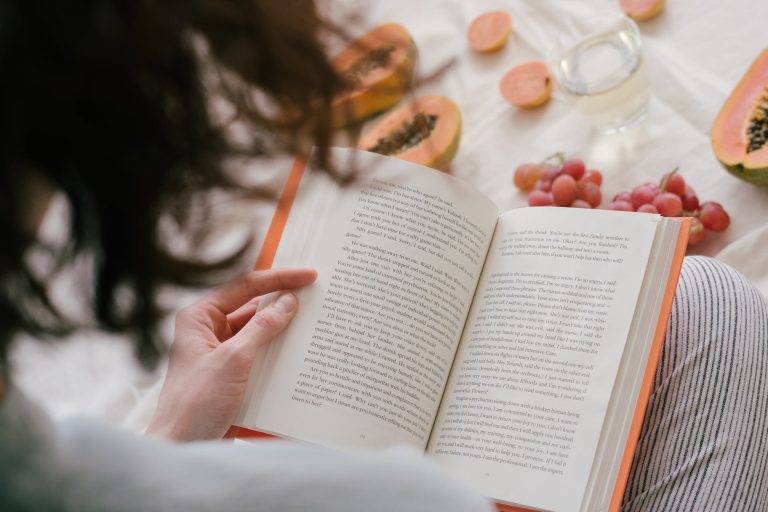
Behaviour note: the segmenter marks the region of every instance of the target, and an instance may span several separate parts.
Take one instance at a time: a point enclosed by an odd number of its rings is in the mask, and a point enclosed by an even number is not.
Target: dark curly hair
[[[114,332],[126,332],[136,339],[139,358],[150,363],[160,351],[153,333],[159,313],[153,297],[160,284],[199,285],[207,282],[206,276],[232,262],[232,257],[214,264],[172,255],[159,239],[158,222],[167,215],[195,232],[205,225],[188,226],[202,191],[234,188],[222,169],[223,158],[234,153],[263,154],[281,150],[294,151],[312,144],[318,147],[321,161],[329,144],[329,106],[342,86],[321,44],[333,30],[318,14],[311,0],[59,0],[4,0],[0,5],[0,214],[0,360],[4,361],[9,341],[20,331],[46,336],[65,334],[82,325],[61,313],[49,297],[48,278],[30,263],[29,254],[39,243],[29,221],[33,182],[46,182],[66,196],[71,214],[69,242],[54,253],[59,264],[86,253],[92,263],[92,289],[84,290],[92,309],[92,326]],[[232,104],[238,120],[255,136],[249,144],[234,147],[226,138],[223,123],[212,114],[209,98],[213,93]],[[289,116],[274,114],[288,111],[302,114]]]

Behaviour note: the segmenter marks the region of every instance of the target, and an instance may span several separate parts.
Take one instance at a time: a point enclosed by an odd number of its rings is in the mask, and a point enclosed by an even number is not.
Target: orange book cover
[[[690,223],[690,218],[681,218],[682,228],[675,250],[671,269],[664,293],[661,311],[654,335],[641,388],[609,508],[609,512],[619,512],[630,471],[634,453],[638,442],[645,412],[652,390],[653,382],[678,281],[687,245]],[[262,270],[271,268],[283,232],[306,167],[306,161],[298,159],[293,163],[255,265],[254,270]],[[239,439],[274,439],[275,436],[233,425],[226,437],[235,437]],[[497,509],[502,512],[525,512],[531,509],[501,504],[497,504]]]

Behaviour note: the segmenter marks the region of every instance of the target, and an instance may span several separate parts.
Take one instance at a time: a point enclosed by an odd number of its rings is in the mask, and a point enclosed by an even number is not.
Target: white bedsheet
[[[660,17],[640,24],[652,82],[650,115],[644,124],[627,134],[608,137],[597,132],[555,92],[549,105],[533,111],[521,111],[507,105],[498,93],[498,83],[505,70],[522,61],[543,58],[553,36],[575,17],[619,12],[618,0],[381,0],[377,1],[348,1],[330,6],[337,20],[355,12],[358,20],[344,25],[356,36],[375,24],[396,21],[409,28],[420,51],[419,70],[425,74],[454,58],[454,65],[442,76],[416,92],[444,94],[454,100],[462,112],[464,131],[452,172],[487,193],[504,210],[525,205],[525,196],[511,185],[512,172],[519,162],[539,160],[557,150],[584,158],[589,166],[604,172],[604,207],[612,196],[642,182],[656,179],[676,166],[702,199],[720,201],[731,214],[732,226],[724,233],[712,236],[692,253],[719,257],[749,277],[768,296],[768,188],[758,188],[730,176],[715,160],[708,140],[711,123],[736,82],[766,44],[767,1],[763,0],[670,0]],[[54,348],[27,342],[19,344],[13,355],[16,382],[56,416],[83,413],[100,416],[140,429],[148,422],[163,371],[147,376],[131,363],[124,341],[81,337],[77,342]],[[472,18],[483,11],[507,9],[513,17],[513,34],[505,50],[493,55],[476,55],[467,48],[464,34]],[[245,215],[264,226],[268,221],[272,205],[258,204]],[[284,176],[286,162],[253,166]]]

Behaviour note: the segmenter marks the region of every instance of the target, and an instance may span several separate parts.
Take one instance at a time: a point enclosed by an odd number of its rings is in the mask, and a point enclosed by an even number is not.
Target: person
[[[282,442],[241,446],[219,440],[234,419],[256,349],[281,331],[299,307],[291,291],[314,281],[314,270],[285,269],[241,275],[178,315],[167,377],[156,414],[144,438],[84,419],[54,423],[11,383],[7,348],[18,332],[52,339],[85,328],[123,333],[134,338],[138,358],[149,367],[163,350],[155,329],[161,314],[154,295],[163,286],[211,285],[242,255],[242,250],[213,263],[164,243],[178,234],[193,248],[206,235],[211,193],[241,194],[227,164],[233,158],[265,157],[313,144],[322,163],[328,149],[330,101],[343,85],[324,52],[323,41],[343,33],[320,18],[311,0],[165,0],[157,2],[109,0],[44,2],[39,0],[9,0],[0,3],[0,144],[0,275],[0,352],[3,361],[0,395],[0,510],[134,511],[139,510],[214,510],[415,511],[434,507],[446,511],[488,511],[488,501],[455,482],[408,449],[395,449],[377,453],[344,453]],[[37,240],[35,229],[51,189],[67,197],[69,218],[64,243]],[[86,268],[63,307],[49,291],[56,276]],[[282,298],[258,314],[252,304],[261,294],[283,290]]]
[[[379,453],[349,453],[278,441],[239,445],[220,441],[235,416],[256,350],[283,330],[300,306],[291,290],[311,284],[317,274],[309,268],[246,273],[178,314],[166,379],[155,416],[144,437],[86,419],[53,422],[11,383],[6,351],[19,332],[56,338],[84,327],[124,333],[134,338],[139,359],[151,366],[163,349],[154,331],[161,314],[154,297],[161,285],[208,285],[241,254],[212,263],[176,254],[159,233],[170,225],[194,241],[205,233],[208,190],[238,191],[224,165],[230,155],[263,155],[305,147],[308,134],[322,162],[329,144],[329,103],[343,85],[323,53],[323,38],[342,32],[320,19],[311,0],[204,0],[151,2],[10,0],[0,3],[0,62],[6,78],[0,82],[0,237],[0,352],[2,356],[0,401],[0,510],[317,510],[485,511],[492,505],[409,450],[395,449]],[[767,443],[768,306],[753,286],[735,271],[709,258],[686,258],[659,366],[624,501],[623,510],[765,510],[768,499]],[[47,189],[64,194],[70,207],[69,233],[63,246],[45,246],[35,235]],[[50,283],[72,261],[86,263],[88,281],[81,281],[77,299],[87,305],[86,314],[72,318],[49,293]],[[253,140],[229,140],[226,127],[233,120],[247,127]],[[237,114],[224,120],[208,101],[214,95],[225,101]],[[260,295],[280,291],[280,298],[258,313],[254,304]],[[273,108],[251,100],[257,89]],[[268,113],[282,110],[299,113],[288,118]]]

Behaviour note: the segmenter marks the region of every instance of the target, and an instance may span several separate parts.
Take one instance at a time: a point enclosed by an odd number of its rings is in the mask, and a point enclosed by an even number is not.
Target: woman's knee
[[[768,459],[761,456],[768,436],[768,381],[764,377],[768,372],[768,302],[746,278],[728,266],[713,259],[698,256],[686,258],[683,265],[652,397],[647,413],[640,446],[625,502],[625,510],[669,510],[666,506],[656,507],[660,503],[676,503],[684,496],[691,498],[689,510],[757,510],[753,507],[739,507],[741,503],[753,502],[755,492],[764,497],[768,494],[768,480],[763,480]],[[744,483],[759,479],[761,483],[751,488]]]
[[[751,333],[755,337],[768,337],[768,303],[753,284],[741,274],[726,264],[711,258],[700,256],[691,256],[684,259],[672,313],[674,320],[684,320],[689,328],[709,326],[713,333],[725,336]]]
[[[667,330],[660,368],[661,378],[657,385],[663,386],[688,374],[713,371],[714,367],[727,361],[730,365],[740,366],[756,358],[768,360],[768,303],[751,282],[729,266],[711,258],[695,256],[684,259],[683,265]]]

